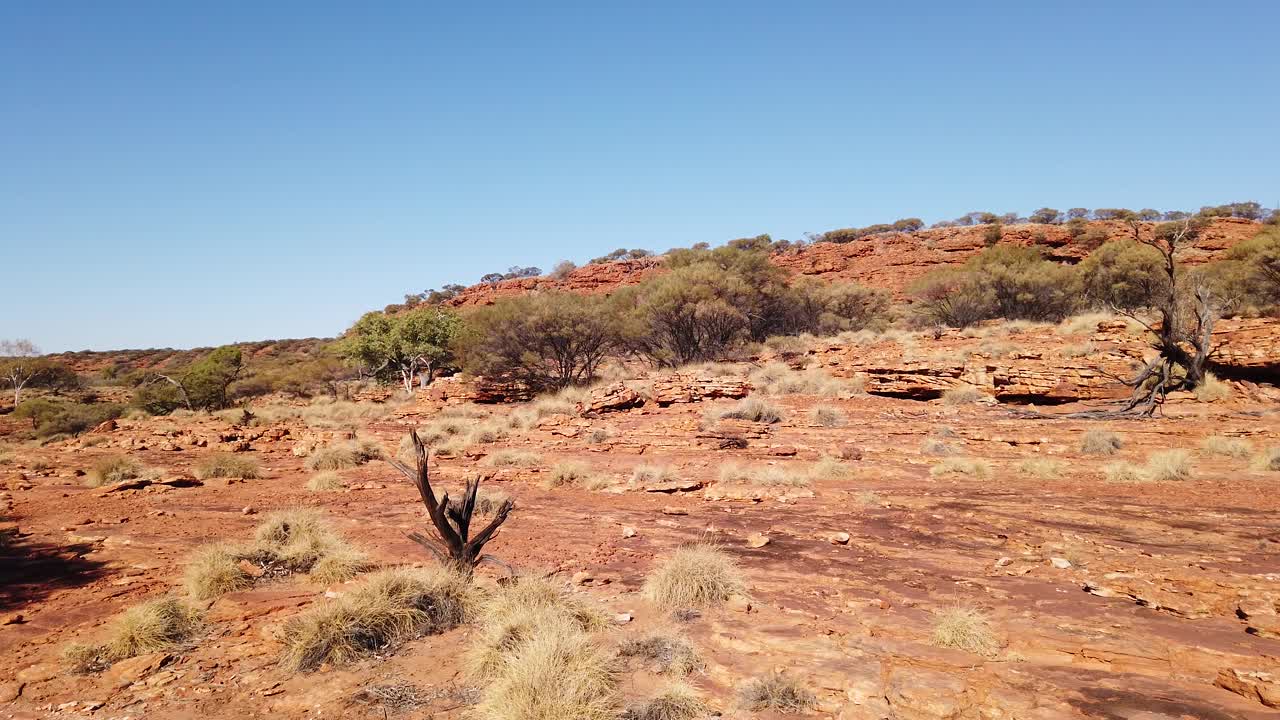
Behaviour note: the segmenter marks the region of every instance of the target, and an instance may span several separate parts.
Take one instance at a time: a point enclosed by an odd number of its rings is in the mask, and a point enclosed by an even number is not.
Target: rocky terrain
[[[1257,457],[1280,445],[1280,392],[1274,387],[1280,330],[1272,320],[1222,322],[1217,372],[1229,391],[1210,398],[1173,395],[1156,418],[1096,420],[1067,417],[1124,395],[1112,377],[1146,352],[1143,337],[1115,318],[1083,318],[1056,326],[1006,323],[943,333],[850,334],[771,351],[748,362],[661,372],[616,368],[609,380],[574,397],[500,405],[481,387],[445,378],[409,401],[358,402],[344,414],[264,406],[247,425],[233,413],[113,421],[81,438],[7,448],[0,510],[18,533],[6,549],[0,600],[0,718],[468,718],[479,688],[457,659],[477,631],[469,624],[348,663],[297,673],[281,665],[281,629],[290,618],[360,584],[281,577],[201,603],[203,628],[188,644],[123,660],[99,672],[73,674],[62,655],[65,645],[95,640],[120,610],[168,593],[182,595],[182,575],[198,545],[247,536],[265,513],[281,508],[314,507],[383,565],[435,562],[404,535],[427,522],[415,489],[381,460],[343,471],[341,490],[308,491],[308,459],[326,445],[358,434],[395,454],[407,430],[451,419],[465,428],[501,428],[453,445],[432,459],[437,482],[455,489],[471,476],[515,499],[516,509],[489,550],[521,572],[542,574],[613,619],[600,641],[610,646],[650,631],[675,627],[690,638],[704,664],[689,680],[723,718],[780,717],[778,711],[744,709],[738,690],[750,678],[782,670],[814,696],[799,716],[852,719],[1280,718],[1280,473],[1257,464]],[[639,592],[646,577],[677,546],[713,542],[738,561],[748,586],[728,602],[674,618]],[[123,451],[159,472],[141,480],[87,488],[82,473],[97,460]],[[990,634],[979,648],[957,649],[939,641],[938,623],[958,609],[979,614]],[[254,479],[197,479],[192,468],[216,450],[256,459],[263,471]],[[821,274],[828,253],[875,263],[879,241],[813,249],[786,261],[802,272]],[[776,423],[716,417],[744,397],[762,399],[781,415]],[[647,668],[630,668],[619,686],[627,702],[645,698],[661,680]],[[591,487],[549,484],[555,467],[569,460],[591,469]],[[935,231],[938,252],[963,245],[970,229]],[[1162,453],[1181,450],[1178,480],[1156,473]],[[881,268],[886,284],[911,277],[913,257],[904,266]],[[1116,436],[1103,455],[1087,441],[1100,430]],[[489,587],[506,571],[484,568],[478,582]]]

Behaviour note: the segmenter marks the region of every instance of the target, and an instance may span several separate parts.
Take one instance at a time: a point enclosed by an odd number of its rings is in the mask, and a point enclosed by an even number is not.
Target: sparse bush
[[[308,482],[307,489],[316,492],[327,492],[344,490],[347,486],[338,472],[329,470],[320,472],[312,475]]]
[[[764,487],[806,487],[812,484],[812,478],[806,473],[791,471],[778,467],[754,467],[742,466],[735,463],[728,463],[721,466],[718,477],[720,482],[730,484],[759,486]]]
[[[1113,432],[1097,428],[1086,431],[1081,442],[1081,451],[1086,454],[1103,455],[1107,456],[1115,454],[1123,445],[1120,436]]]
[[[822,427],[831,428],[843,426],[846,422],[846,417],[843,412],[835,408],[828,406],[815,406],[810,413],[810,418],[813,423]]]
[[[314,471],[333,471],[353,468],[384,456],[382,449],[378,442],[368,439],[360,439],[329,445],[319,449],[308,458],[306,464],[307,468]]]
[[[943,391],[941,398],[945,405],[953,405],[972,404],[982,399],[985,395],[977,388],[970,385],[959,385],[947,389]]]
[[[751,710],[773,710],[783,713],[796,713],[813,706],[816,701],[815,696],[794,679],[782,673],[775,672],[753,679],[740,689],[740,698],[743,705]]]
[[[835,397],[853,395],[856,391],[850,382],[833,378],[825,372],[817,369],[801,371],[794,370],[782,363],[772,362],[750,375],[749,380],[760,392],[770,395],[816,395],[824,397]]]
[[[646,597],[664,608],[671,609],[716,605],[745,590],[745,583],[734,560],[718,548],[703,543],[678,548],[669,556],[658,564],[645,580],[643,591]]]
[[[95,462],[85,475],[85,484],[90,487],[97,487],[114,484],[142,477],[148,470],[142,463],[126,455],[113,455],[102,458]]]
[[[943,647],[961,650],[984,656],[992,656],[998,651],[999,645],[991,629],[987,616],[974,608],[956,607],[939,612],[936,616],[932,639],[934,644]]]
[[[642,703],[631,706],[622,714],[622,720],[693,720],[704,716],[708,709],[700,694],[694,688],[682,683],[668,685],[656,695]]]
[[[583,463],[568,461],[554,465],[548,474],[546,484],[550,487],[576,486],[589,490],[600,490],[609,485],[608,480]]]
[[[1205,452],[1212,455],[1221,455],[1238,459],[1244,459],[1252,456],[1253,450],[1250,442],[1242,438],[1236,438],[1216,435],[1207,437],[1201,442],[1201,449]]]
[[[1125,312],[1131,312],[1149,307],[1153,299],[1168,294],[1168,278],[1163,268],[1164,260],[1159,251],[1154,248],[1130,239],[1107,242],[1092,252],[1079,268],[1084,285],[1084,293],[1092,302],[1102,307],[1112,307]]]
[[[947,456],[955,454],[956,449],[949,444],[942,440],[934,438],[927,438],[922,442],[921,449],[921,453],[925,455],[942,456]]]
[[[336,599],[311,608],[290,620],[283,629],[284,663],[293,670],[310,671],[325,663],[340,665],[420,635],[444,631],[456,626],[466,619],[475,601],[474,590],[466,578],[442,568],[428,569],[391,569],[371,575],[362,586]]]
[[[1202,402],[1215,402],[1230,399],[1233,390],[1229,384],[1220,380],[1213,373],[1206,373],[1201,383],[1195,387],[1194,391],[1196,399]]]
[[[727,418],[738,419],[769,424],[780,423],[783,419],[783,413],[775,406],[762,399],[749,397],[740,401],[733,406],[718,413],[718,418],[723,419]]]
[[[224,452],[215,452],[198,461],[194,468],[194,474],[200,479],[232,478],[237,479],[254,479],[260,477],[260,467],[258,462],[255,458],[243,454]]]
[[[913,286],[918,308],[928,322],[956,327],[965,327],[981,320],[996,317],[1042,321],[1057,321],[1070,315],[1077,308],[1079,281],[1074,268],[1045,259],[1039,248],[1004,244],[990,247],[969,259],[962,268],[940,268],[929,273]]]
[[[985,479],[989,477],[992,471],[991,465],[984,460],[971,458],[947,458],[930,468],[930,475],[934,477],[955,474],[968,475],[980,479]]]

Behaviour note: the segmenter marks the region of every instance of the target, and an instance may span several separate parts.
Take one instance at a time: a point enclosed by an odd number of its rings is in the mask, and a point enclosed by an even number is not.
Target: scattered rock
[[[113,664],[103,675],[104,679],[113,687],[119,688],[127,686],[146,677],[162,667],[172,657],[166,653],[152,653],[122,660]]]
[[[572,576],[571,582],[575,585],[585,585],[590,583],[594,580],[594,576],[591,572],[583,570],[576,573]]]
[[[1072,567],[1072,563],[1067,559],[1059,557],[1052,557],[1050,560],[1050,564],[1054,567],[1060,569],[1068,569]]]
[[[861,449],[853,444],[841,444],[838,450],[838,456],[843,460],[853,460],[855,461],[863,459],[863,453]]]
[[[623,612],[625,613],[619,613],[614,616],[614,622],[617,624],[625,624],[630,623],[633,619],[632,614]]]
[[[666,515],[679,516],[685,516],[689,514],[685,509],[673,506],[666,506],[662,509],[662,513]]]
[[[753,611],[753,604],[749,598],[740,594],[736,594],[729,597],[725,603],[726,608],[734,612],[749,613]]]
[[[1003,567],[1007,566],[1011,564],[1013,560],[1009,556],[1005,556],[998,559],[995,563],[995,567]]]
[[[251,506],[246,506],[241,509],[241,514],[247,516],[256,514],[257,510]]]
[[[838,532],[828,535],[828,542],[834,545],[846,545],[851,541],[851,536],[846,532]]]
[[[637,530],[633,527],[628,526],[624,526],[622,530],[622,538],[632,538],[637,536]]]
[[[654,483],[644,487],[644,492],[661,493],[665,493],[670,494],[680,492],[691,492],[704,488],[706,483],[699,480],[684,480],[678,479]]]
[[[40,663],[28,667],[18,672],[14,678],[18,681],[26,684],[43,682],[58,676],[62,671],[56,664],[48,663]]]
[[[1266,672],[1241,670],[1233,668],[1221,669],[1215,681],[1215,685],[1272,708],[1280,708],[1280,678]]]
[[[764,534],[756,532],[749,535],[746,542],[748,547],[755,548],[760,548],[770,544],[770,538]]]
[[[23,614],[15,612],[16,613],[9,613],[0,617],[0,625],[13,625],[22,624],[26,621]]]
[[[24,682],[14,682],[0,683],[0,703],[5,703],[13,701],[20,697],[25,686]]]

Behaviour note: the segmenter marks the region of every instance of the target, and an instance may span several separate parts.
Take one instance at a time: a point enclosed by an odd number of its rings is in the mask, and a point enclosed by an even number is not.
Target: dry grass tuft
[[[141,477],[148,472],[148,468],[138,461],[126,455],[113,455],[97,460],[88,471],[85,476],[85,484],[89,487],[100,487],[106,485],[110,485]]]
[[[845,414],[838,409],[828,406],[815,406],[810,413],[811,421],[815,424],[822,427],[831,428],[839,427],[845,425],[847,421]]]
[[[740,401],[733,406],[715,414],[716,419],[738,419],[769,424],[773,424],[781,422],[784,416],[780,409],[764,400],[757,398],[749,397]]]
[[[956,405],[971,404],[977,402],[986,396],[976,387],[969,385],[959,385],[947,389],[942,393],[941,398],[944,404],[951,405]]]
[[[1238,459],[1247,459],[1253,454],[1253,448],[1250,442],[1242,438],[1236,438],[1216,435],[1207,437],[1201,442],[1201,450],[1212,455],[1220,455]]]
[[[307,489],[316,492],[327,492],[344,490],[347,486],[339,473],[335,471],[325,471],[314,474],[307,483]]]
[[[306,572],[316,582],[329,583],[347,580],[368,569],[371,565],[364,553],[340,536],[317,511],[300,509],[275,512],[267,516],[256,529],[253,543],[240,545],[216,544],[197,549],[185,571],[185,587],[194,599],[208,600],[225,593],[250,587],[256,580],[246,567],[258,567],[264,577]]]
[[[477,615],[483,622],[464,658],[468,671],[480,678],[492,678],[501,672],[506,661],[525,642],[540,632],[579,633],[602,629],[609,624],[604,614],[544,579],[523,576],[517,582],[500,588],[486,600]]]
[[[151,600],[125,610],[109,626],[107,643],[100,645],[71,644],[64,649],[63,656],[75,672],[90,672],[99,670],[121,660],[168,649],[188,641],[201,627],[199,613],[177,599],[165,597]]]
[[[985,656],[992,656],[998,651],[999,645],[993,633],[987,615],[973,608],[963,607],[955,607],[937,613],[932,638],[934,644],[943,647],[957,649]]]
[[[1260,471],[1280,471],[1280,447],[1273,447],[1260,452],[1254,459],[1251,464],[1252,469]]]
[[[662,691],[645,702],[632,705],[621,715],[621,720],[691,720],[705,716],[709,710],[698,691],[683,683],[667,685]]]
[[[283,629],[284,664],[293,670],[310,671],[325,663],[344,664],[371,652],[380,651],[419,635],[445,631],[462,623],[468,616],[475,603],[474,591],[468,578],[441,568],[428,569],[391,569],[372,574],[362,586],[336,599],[311,608],[290,620]]]
[[[635,485],[649,485],[668,481],[674,479],[671,469],[667,466],[647,465],[642,465],[635,468],[631,478],[631,483]]]
[[[641,662],[652,672],[682,677],[702,669],[705,665],[691,644],[683,635],[669,631],[653,631],[640,636],[627,639],[621,642],[618,648],[618,655],[622,658]]]
[[[1194,393],[1197,400],[1201,402],[1214,402],[1228,400],[1233,394],[1232,387],[1227,383],[1222,381],[1211,373],[1207,373],[1200,385],[1195,388]]]
[[[1147,479],[1153,481],[1179,481],[1191,479],[1193,466],[1189,451],[1178,449],[1173,450],[1154,452],[1149,456],[1144,468],[1144,473]]]
[[[1121,482],[1128,483],[1145,481],[1147,478],[1142,468],[1128,462],[1119,461],[1117,462],[1109,463],[1103,467],[1103,472],[1106,479],[1111,482]]]
[[[742,466],[735,463],[727,463],[721,466],[718,476],[719,482],[728,484],[749,485],[764,487],[806,487],[812,484],[812,478],[806,473],[795,471],[773,466],[755,467]]]
[[[947,456],[955,454],[956,448],[942,440],[935,438],[926,438],[921,445],[921,454],[935,456]]]
[[[493,720],[615,720],[618,716],[619,695],[617,674],[611,657],[593,640],[583,632],[554,626],[539,629],[504,656],[496,674],[484,689],[475,710],[477,716]]]
[[[314,471],[333,471],[353,468],[383,457],[383,450],[377,442],[369,439],[358,439],[329,445],[315,451],[307,460],[306,467]]]
[[[1051,458],[1028,458],[1018,465],[1019,472],[1042,479],[1058,479],[1063,476],[1067,468],[1066,463],[1060,460]]]
[[[1123,442],[1119,435],[1110,431],[1096,428],[1085,432],[1081,442],[1081,452],[1088,454],[1109,456],[1114,454],[1123,447]]]
[[[541,456],[533,452],[514,450],[500,450],[488,455],[485,459],[485,464],[494,467],[529,467],[538,465],[542,460]]]
[[[770,362],[749,375],[749,379],[753,386],[768,395],[814,395],[822,397],[848,397],[858,393],[858,388],[852,383],[832,377],[824,371],[817,369],[797,371],[782,363]]]
[[[740,697],[743,705],[752,710],[773,710],[783,713],[793,713],[802,711],[814,705],[816,701],[815,696],[794,679],[787,675],[775,672],[768,675],[753,679],[740,689]]]
[[[242,479],[254,479],[260,477],[260,467],[258,462],[254,457],[241,454],[222,452],[215,452],[200,460],[194,467],[194,474],[201,479],[231,478]]]
[[[947,458],[930,468],[930,475],[934,477],[955,474],[968,475],[980,479],[986,479],[991,475],[992,467],[987,461],[974,458]]]
[[[656,566],[646,579],[643,588],[644,595],[657,604],[667,609],[694,608],[716,605],[745,590],[745,582],[735,561],[719,548],[706,544],[694,544],[678,548]]]
[[[609,485],[608,479],[583,463],[568,461],[553,466],[544,482],[549,487],[557,487],[574,486],[589,490],[601,490]]]

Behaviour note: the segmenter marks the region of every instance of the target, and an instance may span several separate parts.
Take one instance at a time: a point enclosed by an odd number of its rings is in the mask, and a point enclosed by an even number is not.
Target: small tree
[[[1136,312],[1150,307],[1152,298],[1164,296],[1167,292],[1168,278],[1165,272],[1163,259],[1159,251],[1149,245],[1126,239],[1108,242],[1090,254],[1080,267],[1085,294],[1093,303],[1128,313]]]
[[[1059,210],[1047,207],[1036,210],[1028,217],[1032,223],[1043,224],[1056,224],[1061,222],[1062,214]]]
[[[359,364],[374,376],[399,375],[399,380],[406,392],[410,392],[421,371],[426,371],[425,385],[433,381],[435,372],[452,359],[452,346],[461,328],[461,320],[452,313],[433,306],[420,306],[395,315],[374,311],[362,316],[344,335],[338,344],[338,350],[342,357]]]
[[[40,351],[31,341],[24,339],[0,340],[0,377],[13,391],[14,406],[17,407],[22,401],[22,394],[25,389],[39,387],[58,389],[67,389],[78,385],[80,379],[70,368],[42,356]]]
[[[1146,300],[1144,309],[1154,312],[1158,319],[1154,321],[1144,318],[1137,308],[1114,308],[1119,312],[1142,324],[1153,339],[1152,346],[1159,354],[1126,383],[1134,389],[1124,411],[1140,410],[1143,415],[1152,415],[1169,391],[1179,389],[1193,390],[1205,381],[1206,365],[1212,349],[1212,335],[1214,324],[1221,311],[1205,279],[1182,268],[1178,260],[1179,252],[1194,244],[1202,229],[1204,223],[1188,219],[1159,225],[1153,231],[1141,231],[1134,223],[1136,241],[1154,249],[1160,257],[1160,266],[1164,279]]]

